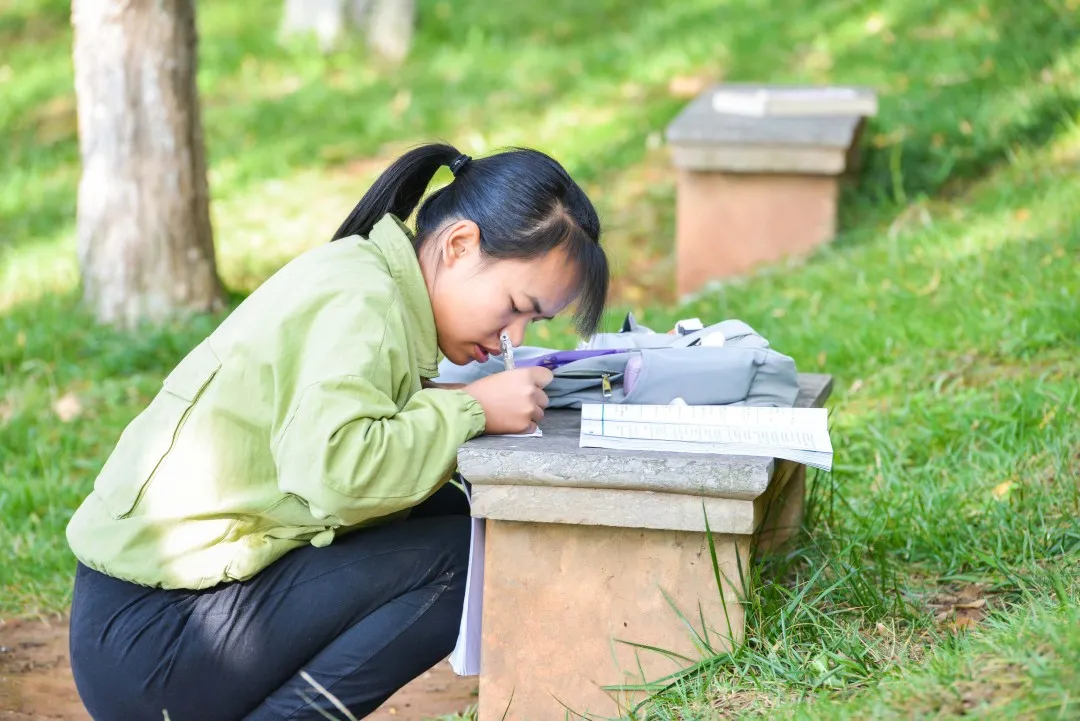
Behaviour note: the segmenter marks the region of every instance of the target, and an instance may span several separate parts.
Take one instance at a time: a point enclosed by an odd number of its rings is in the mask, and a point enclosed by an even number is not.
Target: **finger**
[[[551,370],[546,368],[537,366],[529,369],[531,371],[530,376],[531,380],[539,387],[542,388],[552,382],[554,376]]]
[[[549,396],[537,387],[533,391],[532,396],[534,403],[541,408],[546,408],[549,404]]]
[[[543,407],[534,407],[530,415],[531,419],[537,423],[543,420],[545,413]]]

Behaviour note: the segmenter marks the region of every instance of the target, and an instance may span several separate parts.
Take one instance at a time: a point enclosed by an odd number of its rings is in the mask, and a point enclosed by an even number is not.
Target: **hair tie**
[[[459,154],[449,165],[449,169],[454,176],[457,177],[463,168],[471,161],[471,157],[465,154]]]

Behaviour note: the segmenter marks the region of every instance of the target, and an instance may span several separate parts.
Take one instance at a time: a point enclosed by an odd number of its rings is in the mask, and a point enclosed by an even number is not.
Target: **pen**
[[[513,347],[509,337],[505,332],[500,335],[501,348],[504,365],[504,370],[511,370],[515,369],[515,364],[513,354]]]

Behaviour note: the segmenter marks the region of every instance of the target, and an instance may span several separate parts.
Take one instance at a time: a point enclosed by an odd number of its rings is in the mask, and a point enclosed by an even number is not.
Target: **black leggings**
[[[111,578],[79,564],[71,613],[71,662],[78,691],[91,716],[100,721],[161,720],[166,710],[171,721],[295,719],[324,719],[318,708],[337,718],[343,716],[299,674],[303,669],[361,719],[402,686],[448,656],[456,640],[463,601],[469,542],[468,503],[460,490],[448,484],[401,522],[354,532],[323,548],[308,546],[290,552],[248,581],[225,584],[201,591],[152,589]]]

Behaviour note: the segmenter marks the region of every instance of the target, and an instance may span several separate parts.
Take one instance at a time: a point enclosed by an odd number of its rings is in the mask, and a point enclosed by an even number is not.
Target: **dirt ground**
[[[25,721],[40,719],[63,721],[87,721],[89,717],[78,697],[72,677],[68,655],[67,619],[62,616],[48,619],[0,621],[0,721]],[[476,702],[477,679],[457,677],[446,662],[442,662],[401,690],[368,718],[377,721],[417,721],[461,711]]]

